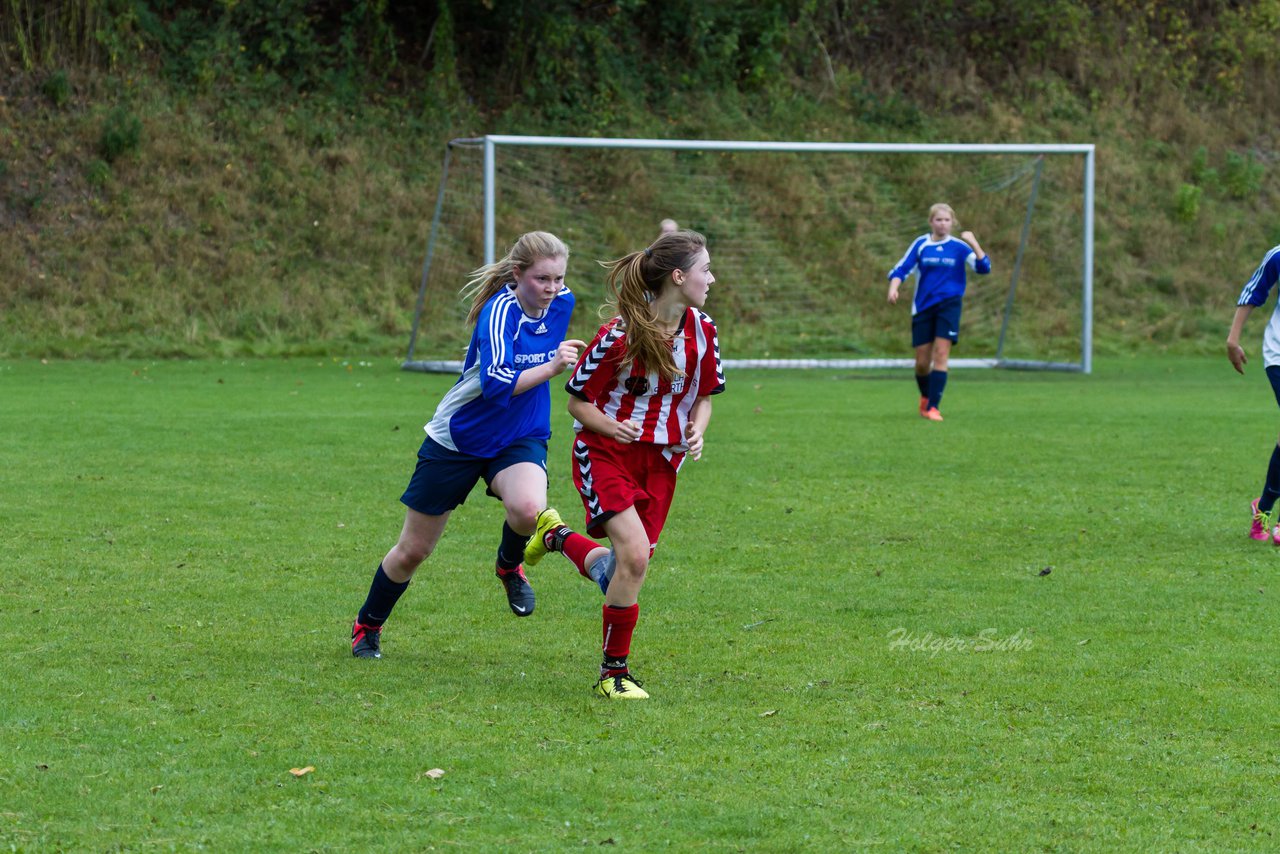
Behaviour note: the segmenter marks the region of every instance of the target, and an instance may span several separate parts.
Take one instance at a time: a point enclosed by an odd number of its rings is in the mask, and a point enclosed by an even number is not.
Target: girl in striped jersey
[[[495,572],[503,585],[510,609],[517,616],[531,615],[536,600],[521,565],[525,545],[546,502],[546,457],[550,426],[549,380],[574,364],[585,342],[564,338],[574,305],[574,295],[563,285],[569,250],[557,237],[544,231],[522,234],[505,257],[474,272],[466,290],[472,301],[467,320],[475,325],[460,377],[437,407],[419,451],[417,466],[401,499],[408,509],[398,542],[381,561],[352,629],[352,653],[359,658],[381,658],[381,628],[417,569],[435,547],[454,508],[462,504],[480,478],[486,482],[488,494],[502,501],[505,513]]]
[[[603,659],[595,692],[609,698],[642,699],[648,695],[629,671],[628,656],[639,611],[638,595],[673,498],[677,472],[685,458],[699,459],[712,409],[711,398],[725,387],[715,324],[701,311],[714,278],[704,237],[690,230],[662,234],[650,247],[605,264],[617,315],[603,326],[580,358],[566,386],[576,434],[572,455],[573,478],[586,510],[586,531],[593,537],[608,537],[611,548],[570,530],[551,507],[539,515],[537,529],[525,552],[525,564],[534,565],[549,551],[562,552],[585,577],[595,580],[606,594],[602,613]]]
[[[1239,340],[1245,321],[1255,307],[1264,305],[1270,292],[1280,278],[1280,244],[1267,251],[1259,266],[1242,289],[1226,342],[1226,352],[1229,360],[1237,372],[1243,374],[1247,358]],[[1252,501],[1250,537],[1258,541],[1270,541],[1280,547],[1280,527],[1277,523],[1276,504],[1280,496],[1280,439],[1273,449],[1261,495]],[[1280,404],[1280,302],[1278,302],[1264,333],[1262,353],[1265,373],[1272,387],[1278,404]]]

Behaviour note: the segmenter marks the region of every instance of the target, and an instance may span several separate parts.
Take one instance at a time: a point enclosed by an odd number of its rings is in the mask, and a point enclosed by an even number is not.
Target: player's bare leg
[[[383,559],[382,566],[388,578],[397,583],[408,582],[421,564],[432,552],[438,543],[451,513],[433,515],[424,514],[406,507],[406,516],[399,539]]]
[[[398,541],[385,556],[373,578],[368,596],[352,627],[352,654],[358,658],[381,659],[381,629],[417,569],[435,548],[442,534],[450,514],[429,515],[407,508],[405,521]]]
[[[627,659],[630,651],[631,638],[639,614],[638,595],[646,574],[651,550],[650,538],[635,508],[630,507],[605,521],[604,526],[612,545],[616,564],[615,573],[607,588],[603,613],[603,657],[599,680],[594,688],[597,694],[613,699],[644,699],[649,696],[630,672]]]
[[[606,605],[617,607],[628,607],[637,603],[638,595],[646,574],[651,550],[649,537],[634,507],[630,507],[608,519],[604,524],[605,529],[613,548],[616,564],[615,573],[605,597]]]
[[[932,371],[948,371],[949,367],[949,354],[953,343],[947,338],[938,338],[933,342],[932,349]]]

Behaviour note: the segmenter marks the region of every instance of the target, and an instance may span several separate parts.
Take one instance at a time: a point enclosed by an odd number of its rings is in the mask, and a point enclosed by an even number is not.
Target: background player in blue
[[[958,240],[950,234],[959,225],[951,206],[938,202],[929,209],[930,233],[916,239],[889,275],[888,302],[896,304],[901,283],[913,272],[917,272],[917,282],[912,302],[912,344],[915,350],[915,376],[920,394],[919,414],[929,420],[942,421],[939,406],[946,384],[951,346],[957,342],[962,300],[966,286],[966,266],[983,275],[991,272],[991,262],[971,231],[962,231]]]
[[[380,563],[352,629],[352,652],[358,658],[381,658],[381,629],[420,564],[434,549],[450,515],[482,477],[489,493],[502,501],[506,513],[495,567],[514,615],[529,616],[536,600],[522,569],[523,551],[546,504],[546,458],[550,427],[550,379],[574,365],[586,342],[565,338],[575,299],[564,283],[569,250],[556,236],[542,231],[523,234],[503,259],[475,271],[465,291],[472,299],[467,321],[475,324],[461,376],[438,405],[418,454],[417,466],[401,499],[408,509],[399,540]]]
[[[1275,246],[1267,252],[1256,270],[1242,289],[1226,343],[1227,356],[1237,372],[1243,374],[1247,358],[1239,340],[1244,324],[1254,307],[1263,305],[1280,275],[1280,246]],[[1280,494],[1280,439],[1273,449],[1261,496],[1252,501],[1250,537],[1256,541],[1270,541],[1280,546],[1280,527],[1276,526],[1275,506]],[[1280,302],[1277,302],[1263,336],[1263,351],[1264,369],[1273,389],[1278,404],[1280,404]]]

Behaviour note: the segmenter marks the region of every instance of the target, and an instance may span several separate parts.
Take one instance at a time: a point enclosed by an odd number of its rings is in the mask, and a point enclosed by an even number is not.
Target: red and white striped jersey
[[[656,372],[648,373],[640,364],[633,364],[626,376],[619,375],[626,352],[626,335],[619,316],[614,318],[603,326],[580,358],[566,386],[568,393],[591,403],[610,418],[620,421],[632,420],[642,424],[643,431],[638,441],[673,447],[672,451],[682,451],[688,416],[697,398],[722,393],[725,384],[715,324],[709,316],[690,306],[683,318],[673,343],[676,368],[684,373],[662,381]],[[581,432],[584,426],[575,420],[574,431]]]

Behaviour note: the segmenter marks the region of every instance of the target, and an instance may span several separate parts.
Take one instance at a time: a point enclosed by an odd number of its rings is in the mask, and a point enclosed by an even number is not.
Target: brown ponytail
[[[671,279],[671,273],[677,269],[687,271],[691,269],[699,252],[706,247],[706,239],[697,232],[682,230],[663,234],[646,249],[634,252],[613,261],[599,262],[608,270],[607,281],[616,313],[621,316],[627,343],[624,371],[629,371],[633,363],[637,363],[646,371],[656,371],[662,379],[670,380],[678,374],[670,338],[659,326],[651,304]]]

